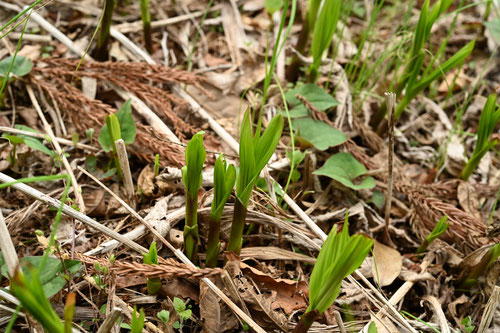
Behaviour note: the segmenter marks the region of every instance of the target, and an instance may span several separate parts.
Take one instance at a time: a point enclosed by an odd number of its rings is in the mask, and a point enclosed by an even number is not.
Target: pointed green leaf
[[[326,150],[327,148],[339,145],[347,141],[347,136],[341,131],[334,128],[322,121],[316,120],[309,118],[303,118],[299,119],[295,119],[293,123],[294,128],[297,130],[297,135],[316,147],[319,150]]]

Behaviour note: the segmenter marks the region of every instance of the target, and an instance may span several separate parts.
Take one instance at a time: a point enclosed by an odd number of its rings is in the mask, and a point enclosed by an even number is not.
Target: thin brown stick
[[[123,139],[118,139],[120,140],[115,141],[115,144],[120,165],[123,175],[123,179],[127,200],[131,206],[135,207],[135,195],[134,186],[130,169],[125,143]]]

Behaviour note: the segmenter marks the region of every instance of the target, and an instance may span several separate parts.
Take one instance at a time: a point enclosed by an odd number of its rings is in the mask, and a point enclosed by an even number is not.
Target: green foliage
[[[157,253],[156,242],[152,242],[150,246],[148,254],[144,253],[143,254],[143,261],[145,264],[152,265],[158,265],[158,258]],[[162,286],[160,278],[147,278],[147,290],[149,294],[153,295],[157,293],[158,293]]]
[[[320,120],[316,120],[311,118],[301,118],[293,120],[293,125],[297,132],[297,141],[298,141],[305,145],[312,145],[319,150],[325,150],[331,147],[337,146],[347,141],[347,136],[341,131],[331,126]]]
[[[313,62],[310,67],[310,73],[309,82],[316,82],[318,75],[318,70],[324,53],[330,45],[340,17],[342,1],[340,0],[330,0],[324,2],[318,17],[317,21],[314,26],[313,36],[311,50],[313,58]]]
[[[37,278],[40,283],[44,293],[47,297],[51,297],[60,291],[67,283],[69,277],[64,275],[63,263],[58,259],[52,257],[48,257],[43,270],[38,274]],[[20,264],[23,270],[24,275],[29,279],[33,278],[33,267],[38,267],[42,261],[43,257],[41,256],[28,256],[20,259]],[[66,268],[66,272],[70,274],[77,274],[82,268],[81,262],[76,260],[64,260],[64,267]],[[7,277],[7,269],[6,265],[2,265],[0,269],[3,276]]]
[[[219,239],[220,223],[224,207],[233,189],[236,178],[236,170],[233,164],[227,165],[223,155],[220,155],[215,162],[214,171],[214,196],[211,207],[210,218],[210,229],[207,243],[206,260],[206,265],[209,267],[215,267],[217,263],[217,259],[220,247]]]
[[[177,329],[182,329],[184,321],[190,319],[192,314],[192,310],[191,309],[187,309],[186,304],[180,299],[176,297],[174,297],[173,304],[174,304],[174,308],[178,315],[180,319],[180,321],[178,321],[174,322],[173,327]]]
[[[185,159],[186,165],[182,169],[182,180],[188,194],[192,197],[197,197],[199,188],[201,187],[202,181],[202,173],[203,165],[206,159],[206,152],[203,143],[203,136],[204,132],[200,132],[195,134],[187,145],[185,152]]]
[[[17,55],[15,58],[12,56],[5,58],[0,61],[0,77],[5,78],[10,73],[16,76],[21,77],[27,75],[31,71],[32,67],[32,63],[30,59],[21,55]]]
[[[436,239],[439,237],[446,231],[449,226],[449,222],[447,222],[447,220],[448,216],[444,215],[436,225],[432,231],[426,238],[419,247],[416,252],[418,254],[425,252],[430,244]]]
[[[499,143],[497,138],[489,140],[497,124],[500,120],[500,107],[496,107],[497,94],[490,94],[486,102],[480,117],[477,136],[477,142],[471,157],[462,172],[461,177],[463,180],[467,180],[479,164],[483,156],[491,149]]]
[[[348,229],[348,222],[346,218],[342,232],[338,233],[336,227],[332,228],[318,256],[310,277],[309,292],[309,305],[306,312],[315,311],[322,313],[331,306],[337,297],[339,292],[342,280],[359,267],[366,257],[372,247],[373,242],[369,237],[362,235],[349,236]]]
[[[165,324],[168,324],[170,317],[170,312],[166,310],[161,310],[161,311],[157,313],[157,317]]]
[[[266,0],[265,3],[265,7],[268,12],[272,15],[273,14],[277,11],[281,9],[283,7],[284,1],[282,0]]]
[[[231,164],[227,165],[226,161],[223,155],[220,155],[217,159],[215,163],[214,170],[214,198],[212,202],[210,215],[215,219],[219,220],[221,219],[224,206],[228,199],[233,189],[235,183],[236,177],[236,168]]]
[[[199,237],[197,219],[198,192],[202,183],[202,169],[206,158],[206,154],[203,142],[203,132],[199,132],[192,137],[185,150],[185,157],[186,165],[181,169],[182,173],[182,180],[186,189],[186,214],[184,232],[184,236],[185,252],[187,256],[191,261],[195,261],[197,255],[198,241]]]
[[[154,168],[154,177],[157,177],[159,173],[160,164],[159,161],[159,154],[157,154],[155,155]]]
[[[41,140],[27,135],[20,134],[12,135],[7,133],[3,133],[2,137],[10,141],[14,146],[10,153],[8,158],[11,166],[15,164],[16,160],[16,149],[17,145],[22,143],[25,144],[32,149],[40,151],[46,154],[51,157],[56,158],[54,152],[49,149],[43,144]],[[26,131],[36,133],[41,133],[27,126],[21,125],[15,125],[15,128]]]
[[[303,102],[296,97],[298,95],[306,99],[313,106],[320,111],[324,111],[339,104],[340,103],[323,89],[314,84],[310,84],[300,85],[286,92],[285,97],[290,109],[290,117],[293,118],[309,116],[310,112]]]
[[[375,322],[371,322],[369,325],[368,329],[368,333],[378,333],[378,332]]]
[[[329,158],[322,167],[314,171],[314,174],[327,176],[354,190],[367,189],[373,188],[375,185],[375,180],[371,177],[365,177],[359,184],[355,184],[353,181],[358,177],[366,174],[366,168],[360,163],[349,153],[345,152],[341,152],[334,155]]]
[[[257,135],[253,136],[252,131],[252,126],[248,109],[243,118],[240,133],[240,146],[239,150],[240,160],[240,168],[237,183],[236,195],[246,207],[248,204],[252,190],[262,170],[268,162],[276,148],[283,129],[283,119],[281,115],[278,115],[273,118],[264,132],[261,136]]]
[[[467,316],[462,319],[461,324],[463,325],[464,331],[466,333],[471,333],[474,331],[475,327],[472,323],[470,316]]]
[[[136,127],[131,112],[131,102],[129,99],[120,109],[116,114],[108,115],[106,118],[106,125],[103,126],[99,135],[99,143],[104,151],[109,152],[114,149],[114,142],[119,139],[123,139],[126,144],[132,144],[136,135]]]
[[[141,307],[139,315],[137,315],[137,311],[135,305],[133,311],[132,315],[130,329],[131,329],[131,333],[142,333],[143,327],[144,329],[145,315],[144,311]]]
[[[11,280],[10,289],[13,295],[19,300],[21,304],[44,328],[47,332],[56,333],[66,333],[65,326],[53,308],[49,300],[44,291],[38,272],[34,269],[30,269],[30,276],[28,277],[22,272],[17,271],[15,275]]]

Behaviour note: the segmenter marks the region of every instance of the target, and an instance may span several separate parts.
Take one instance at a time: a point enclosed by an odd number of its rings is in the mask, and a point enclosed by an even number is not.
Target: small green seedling
[[[447,220],[448,216],[444,215],[440,220],[429,235],[424,240],[419,247],[416,252],[416,254],[419,254],[425,252],[430,244],[436,239],[442,235],[446,231],[449,226],[449,222],[447,222]]]
[[[206,256],[206,267],[215,267],[217,264],[217,260],[220,248],[219,236],[220,230],[220,224],[224,207],[233,189],[236,178],[236,170],[233,164],[227,165],[223,155],[220,155],[215,162],[214,171],[214,196],[211,207],[209,236],[208,236]]]
[[[149,8],[149,0],[140,0],[141,16],[141,17],[143,24],[144,37],[146,50],[147,50],[151,55],[153,51],[152,42],[151,21],[151,20]]]
[[[152,242],[149,249],[149,253],[145,254],[144,252],[143,255],[143,261],[145,264],[152,265],[158,265],[158,260],[157,253],[156,242]],[[158,276],[157,278],[147,278],[147,292],[152,295],[157,294],[161,288],[162,284],[161,285],[161,280]]]
[[[236,187],[236,195],[233,219],[228,246],[228,251],[232,251],[239,255],[242,245],[242,236],[246,218],[247,208],[253,188],[259,177],[260,173],[268,162],[277,147],[283,128],[283,119],[281,115],[278,115],[273,118],[262,135],[258,131],[254,136],[252,132],[251,118],[248,109],[243,118],[240,133],[240,143],[239,150],[240,164],[238,177]]]
[[[371,176],[365,178],[360,182],[355,184],[354,180],[361,176],[365,175],[367,171],[365,167],[359,162],[349,153],[345,152],[341,152],[334,155],[329,158],[322,167],[314,171],[313,174],[327,176],[354,190],[367,189],[372,189],[375,185],[375,181]]]
[[[142,333],[144,326],[145,318],[145,314],[143,309],[141,307],[139,315],[137,317],[137,311],[135,305],[134,308],[132,315],[130,329],[131,329],[131,333]]]
[[[166,325],[167,325],[170,319],[170,312],[166,310],[161,310],[161,311],[157,313],[157,317]]]
[[[187,309],[186,304],[180,299],[176,297],[175,296],[173,301],[174,305],[174,308],[178,315],[180,320],[174,322],[173,327],[177,329],[182,329],[186,320],[190,319],[192,314],[192,310],[191,309]]]
[[[463,180],[467,180],[475,169],[476,169],[484,155],[499,143],[497,138],[489,140],[497,124],[500,120],[500,107],[496,108],[497,94],[490,94],[486,102],[480,117],[477,136],[477,142],[471,157],[462,171],[461,177]]]
[[[195,262],[197,257],[199,236],[197,220],[198,198],[198,192],[202,183],[202,171],[206,156],[206,152],[203,143],[203,136],[204,132],[199,132],[192,137],[185,150],[185,158],[186,164],[182,169],[182,180],[186,189],[186,211],[184,233],[184,238],[185,254],[191,261]]]
[[[102,290],[103,290],[108,286],[105,282],[105,278],[108,273],[108,268],[96,262],[95,264],[94,262],[94,268],[96,272],[92,277],[97,286]]]
[[[310,279],[309,290],[309,305],[293,332],[296,333],[302,333],[307,332],[317,316],[325,311],[333,304],[339,293],[342,281],[346,277],[356,270],[362,263],[368,254],[373,244],[373,240],[364,235],[358,235],[350,236],[348,232],[348,217],[346,216],[343,229],[340,233],[333,227],[324,243],[315,263]]]
[[[468,290],[477,283],[479,277],[486,272],[486,271],[497,259],[500,255],[500,242],[490,248],[477,264],[471,267],[467,274],[460,276],[456,283],[459,287],[459,289]]]
[[[341,11],[342,0],[331,0],[324,2],[318,18],[308,17],[314,24],[313,38],[312,40],[311,51],[313,58],[313,62],[309,69],[309,82],[313,83],[317,81],[319,68],[324,52],[329,48],[339,20]],[[314,6],[319,6],[319,4],[314,4]],[[312,1],[316,3],[319,1]]]
[[[21,271],[16,271],[15,275],[11,280],[10,290],[15,297],[19,300],[21,304],[27,311],[31,315],[40,323],[47,332],[62,333],[72,333],[71,324],[74,313],[75,305],[75,293],[69,293],[64,310],[65,323],[63,323],[53,308],[43,289],[39,274],[35,269],[31,269],[29,278]]]
[[[111,114],[106,116],[106,123],[101,130],[99,137],[99,142],[103,150],[107,152],[112,151],[116,170],[120,179],[122,175],[116,149],[115,142],[116,141],[122,138],[126,145],[134,142],[136,134],[136,127],[131,112],[131,100],[128,100],[120,109],[116,114]]]
[[[10,79],[10,76],[13,75],[19,77],[25,76],[31,71],[32,67],[32,63],[30,59],[26,57],[18,55],[10,56],[0,61],[0,108],[4,107],[5,94],[5,90]]]

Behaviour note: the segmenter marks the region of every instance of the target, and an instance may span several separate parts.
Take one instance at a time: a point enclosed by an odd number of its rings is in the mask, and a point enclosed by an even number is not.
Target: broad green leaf
[[[2,137],[10,141],[11,144],[15,145],[19,144],[24,143],[24,139],[15,135],[10,135],[6,133],[4,133],[3,132]]]
[[[187,310],[182,311],[177,314],[184,320],[186,320],[190,318],[192,314],[192,310],[191,309],[187,309]]]
[[[320,169],[313,171],[314,174],[327,176],[354,190],[367,189],[375,187],[375,182],[372,177],[368,177],[362,180],[358,185],[353,182],[357,177],[364,175],[367,169],[350,154],[345,152],[341,152],[330,157]]]
[[[54,152],[49,149],[39,140],[35,138],[22,135],[18,136],[24,139],[24,143],[29,147],[35,150],[41,151],[49,156],[54,157]]]
[[[282,8],[284,3],[283,0],[266,0],[265,3],[265,7],[266,9],[271,15]]]
[[[174,308],[178,314],[186,310],[186,306],[184,302],[180,298],[174,297],[173,304],[174,304]]]
[[[368,329],[368,333],[378,333],[378,332],[375,322],[371,322],[369,325]]]
[[[162,311],[158,312],[157,317],[165,324],[167,324],[169,322],[170,316],[170,312],[166,310],[160,310]]]
[[[156,242],[152,242],[149,249],[149,253],[143,253],[143,262],[146,264],[152,265],[154,264],[158,264]]]
[[[14,61],[13,68],[12,66],[11,74],[18,76],[23,76],[27,74],[31,71],[32,67],[32,61],[28,58],[23,56],[17,55]],[[0,61],[0,77],[6,77],[12,62],[14,56],[10,56]]]
[[[132,116],[131,111],[131,102],[129,99],[120,109],[116,114],[120,129],[120,138],[123,139],[126,144],[131,144],[135,140],[136,130],[135,123]],[[104,151],[108,152],[113,150],[114,141],[111,137],[108,128],[108,123],[102,128],[98,139],[101,146]]]
[[[291,118],[302,117],[309,115],[309,112],[305,105],[296,97],[298,95],[303,97],[309,102],[316,108],[321,111],[324,111],[330,108],[339,104],[339,102],[335,99],[323,89],[314,84],[306,84],[297,87],[288,91],[285,96],[287,102],[291,108],[290,113]]]
[[[49,298],[61,290],[66,285],[67,281],[62,276],[64,272],[61,261],[59,259],[48,257],[45,265],[39,276],[40,283],[42,284],[44,293]],[[28,257],[24,257],[20,259],[20,263],[23,268],[23,271],[29,279],[32,277],[32,272],[30,268],[37,267],[42,260],[42,256],[30,256]],[[74,260],[64,260],[66,271],[71,274],[78,272],[82,266],[80,261]],[[4,276],[7,277],[7,270],[6,266],[2,266],[1,271]]]
[[[347,141],[347,136],[341,131],[334,128],[322,121],[315,120],[310,118],[302,118],[300,119],[295,119],[293,123],[294,128],[297,130],[297,135],[316,147],[317,149],[322,150],[339,145]]]

